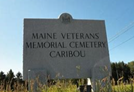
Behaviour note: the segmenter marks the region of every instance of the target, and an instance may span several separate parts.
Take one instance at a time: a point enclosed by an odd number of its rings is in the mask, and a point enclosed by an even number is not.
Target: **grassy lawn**
[[[43,85],[39,83],[38,84],[37,83],[38,87],[36,92],[80,92],[77,88],[77,86],[70,81],[56,81],[56,84],[54,85]],[[3,85],[1,83],[0,88],[0,92],[33,92],[33,85],[30,86],[31,91],[28,91],[26,86],[21,85],[19,84],[15,84],[14,86],[14,90],[11,90],[10,87],[10,83],[6,85],[6,89],[3,89]],[[112,88],[112,92],[134,92],[134,83],[130,84],[125,84],[121,83],[117,85],[113,85]],[[103,87],[101,85],[97,85],[97,90],[93,92],[110,92],[109,90],[109,86],[107,85]],[[33,82],[32,84],[34,84]]]
[[[114,90],[111,92],[134,92],[134,84],[129,84],[123,85],[125,84],[119,84],[121,85],[112,86],[112,90]]]

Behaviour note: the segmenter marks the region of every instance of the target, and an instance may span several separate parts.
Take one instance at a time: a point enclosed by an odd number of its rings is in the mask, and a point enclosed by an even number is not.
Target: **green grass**
[[[37,90],[41,92],[81,92],[76,88],[78,87],[74,84],[73,84],[71,80],[56,80],[55,79],[56,83],[55,85],[42,85],[42,84],[38,82],[38,86]],[[112,92],[134,92],[134,81],[132,78],[131,81],[132,79],[131,83],[126,83],[125,85],[122,81],[118,82],[118,85],[115,85],[113,80],[112,83]],[[31,81],[31,85],[30,87],[31,91],[28,91],[26,86],[19,84],[15,83],[17,84],[14,84],[14,91],[10,89],[10,83],[8,83],[6,84],[6,88],[4,91],[3,83],[0,84],[0,92],[33,92],[33,88],[34,89],[32,84],[34,84],[34,81]],[[101,85],[101,82],[103,81],[97,81],[96,84],[96,91],[93,92],[111,92],[109,91],[110,87],[108,83],[104,86]],[[83,84],[84,86],[83,81],[84,80],[79,80],[79,84]]]
[[[134,84],[128,84],[124,85],[126,84],[122,84],[120,85],[112,86],[112,90],[113,88],[112,92],[134,92]]]

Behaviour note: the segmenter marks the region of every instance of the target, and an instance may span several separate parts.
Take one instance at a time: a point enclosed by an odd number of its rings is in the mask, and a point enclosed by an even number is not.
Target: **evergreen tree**
[[[16,75],[17,79],[22,79],[22,75],[19,71]]]
[[[132,61],[128,63],[128,65],[130,68],[131,75],[134,76],[134,61]]]
[[[3,81],[6,77],[6,76],[2,70],[0,73],[0,81]]]
[[[113,77],[117,85],[117,81],[121,79],[123,79],[124,83],[125,81],[129,81],[129,79],[131,75],[130,69],[129,66],[122,61],[122,62],[115,63],[111,63],[112,73],[112,79]]]
[[[9,81],[13,80],[14,76],[14,73],[11,68],[7,74],[7,80]]]

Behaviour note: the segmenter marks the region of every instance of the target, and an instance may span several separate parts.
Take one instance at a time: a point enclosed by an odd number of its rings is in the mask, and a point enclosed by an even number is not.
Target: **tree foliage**
[[[6,76],[2,70],[0,73],[0,81],[4,80],[6,77]]]
[[[128,63],[129,68],[130,66],[130,71],[133,76],[134,74],[134,61],[132,61]]]
[[[111,63],[112,73],[112,79],[113,77],[117,85],[117,80],[118,82],[121,78],[124,82],[129,81],[129,78],[132,77],[132,76],[129,65],[127,63],[126,65],[123,61],[121,62],[116,63],[118,62],[115,63]]]
[[[5,75],[3,71],[0,72],[0,85],[4,84],[3,87],[4,85],[4,89],[6,89],[6,84],[10,84],[10,87],[12,91],[14,88],[13,84],[14,86],[14,84],[19,83],[24,85],[24,81],[22,79],[22,75],[19,71],[16,75],[15,77],[13,70],[12,72],[11,68],[7,74],[6,73]]]
[[[11,68],[7,74],[7,80],[10,81],[15,77],[14,74],[14,73]]]
[[[16,75],[17,79],[22,79],[22,75],[19,71]]]

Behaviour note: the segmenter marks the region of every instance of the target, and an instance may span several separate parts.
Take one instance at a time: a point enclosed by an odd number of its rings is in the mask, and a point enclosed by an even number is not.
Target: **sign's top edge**
[[[57,18],[24,18],[24,22],[26,20],[59,20],[63,22],[64,23],[68,23],[72,21],[101,21],[105,22],[105,20],[93,19],[72,19],[74,18],[70,15],[72,14],[67,13],[63,13]]]
[[[60,20],[57,18],[24,18],[24,20]],[[106,20],[96,19],[74,19],[72,20],[81,21],[104,21]]]

